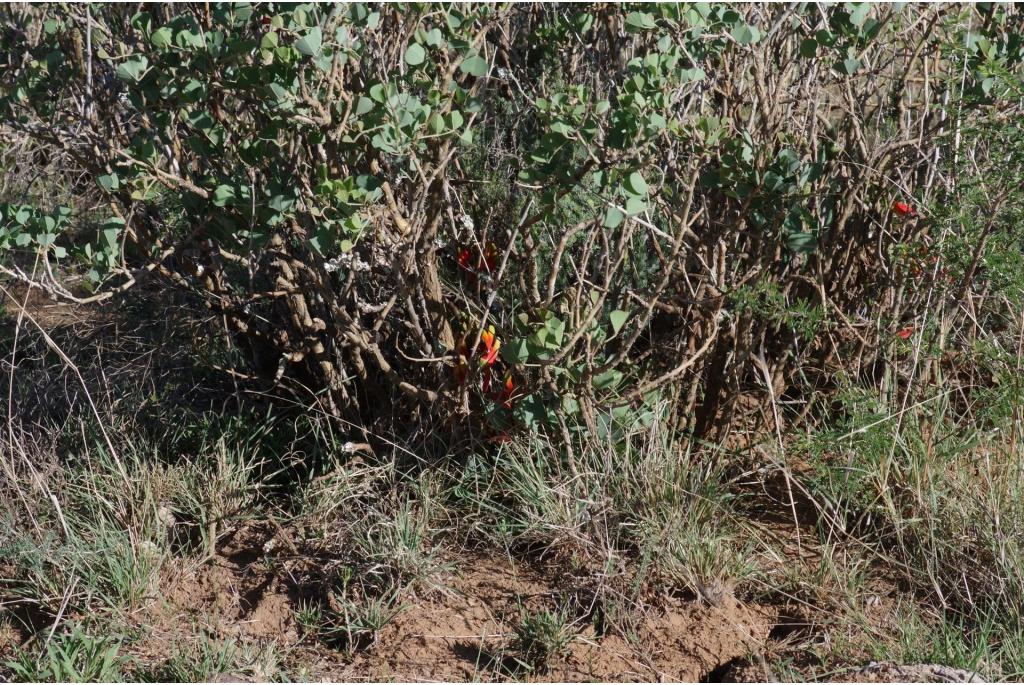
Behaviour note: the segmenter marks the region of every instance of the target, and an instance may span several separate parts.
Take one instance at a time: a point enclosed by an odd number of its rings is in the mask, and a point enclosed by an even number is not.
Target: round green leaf
[[[647,205],[643,198],[636,196],[632,196],[627,199],[625,210],[629,216],[634,216],[641,213],[647,209]]]
[[[617,334],[620,330],[629,316],[629,312],[621,310],[614,310],[609,315],[609,320],[613,330],[613,334]]]
[[[612,229],[616,228],[621,224],[625,217],[625,214],[619,209],[611,206],[606,212],[602,225],[603,227]]]
[[[630,194],[638,196],[645,196],[648,192],[648,186],[642,175],[638,172],[632,172],[629,176],[626,183],[626,189]]]
[[[472,56],[463,60],[460,65],[460,69],[463,73],[477,77],[481,77],[487,74],[489,66],[486,60],[479,56]]]
[[[151,35],[150,40],[153,46],[159,48],[165,48],[171,45],[173,36],[172,29],[166,26],[157,30]]]
[[[319,54],[322,46],[322,34],[319,27],[313,26],[306,35],[295,43],[295,48],[302,54],[308,56],[314,56]]]
[[[656,24],[652,14],[645,12],[630,12],[626,18],[626,29],[632,31],[650,30],[656,28]]]
[[[99,176],[97,180],[99,185],[107,192],[113,192],[119,188],[119,177],[115,174],[111,174]]]
[[[417,43],[411,43],[407,49],[404,58],[406,63],[411,66],[416,66],[423,63],[426,57],[426,52],[424,48]]]
[[[732,37],[740,44],[745,45],[756,43],[761,37],[759,30],[754,26],[741,21],[734,26],[731,32]]]
[[[116,67],[116,73],[117,77],[126,82],[135,83],[139,82],[144,74],[148,66],[148,60],[143,54],[130,58]]]

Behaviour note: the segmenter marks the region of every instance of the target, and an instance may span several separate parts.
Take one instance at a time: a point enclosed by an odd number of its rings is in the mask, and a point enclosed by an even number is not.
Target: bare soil
[[[293,655],[289,670],[300,668],[307,679],[341,681],[457,681],[512,678],[535,681],[696,681],[726,676],[728,670],[760,653],[778,617],[775,609],[725,597],[718,606],[669,597],[648,612],[631,639],[613,633],[597,636],[591,621],[582,626],[566,653],[542,673],[525,671],[509,652],[516,622],[522,611],[553,605],[572,588],[558,587],[538,572],[501,558],[465,557],[434,579],[437,586],[405,601],[404,609],[379,634],[374,643],[350,656],[304,639],[295,617],[303,594],[293,586],[284,568],[269,568],[260,561],[245,562],[228,552],[197,568],[178,567],[172,562],[164,569],[159,593],[135,619],[150,628],[144,659],[158,661],[169,657],[176,646],[199,626],[216,638],[275,642]],[[767,680],[771,676],[763,670],[756,679]]]

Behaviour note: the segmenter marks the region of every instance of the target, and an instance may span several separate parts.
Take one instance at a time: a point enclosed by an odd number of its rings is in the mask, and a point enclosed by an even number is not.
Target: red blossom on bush
[[[461,270],[467,272],[470,278],[475,278],[477,273],[493,273],[497,270],[500,260],[500,253],[494,243],[488,242],[484,247],[482,252],[475,261],[473,257],[475,249],[467,246],[458,247],[456,251],[456,260]]]
[[[903,217],[913,218],[917,217],[917,213],[913,206],[907,203],[896,201],[892,206],[893,211]]]
[[[460,268],[466,271],[472,271],[472,264],[471,266],[472,255],[471,250],[467,247],[462,247],[457,252],[457,262]]]
[[[912,335],[914,331],[914,325],[907,325],[896,334],[900,338],[904,340],[909,339]]]

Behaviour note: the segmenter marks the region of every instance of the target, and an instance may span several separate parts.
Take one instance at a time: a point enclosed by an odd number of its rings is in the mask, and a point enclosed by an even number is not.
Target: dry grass
[[[222,672],[270,679],[314,676],[299,666],[316,653],[320,672],[380,678],[385,655],[405,631],[420,630],[415,613],[469,591],[461,579],[480,556],[511,560],[541,578],[550,599],[535,604],[525,586],[511,592],[521,608],[509,611],[480,645],[473,671],[485,678],[564,676],[589,644],[623,645],[618,667],[641,654],[652,631],[666,630],[670,640],[741,606],[769,617],[763,636],[748,619],[732,619],[754,638],[742,653],[692,671],[710,677],[846,678],[869,661],[932,662],[979,671],[991,679],[1012,678],[1023,672],[1024,634],[1016,602],[1024,583],[1024,561],[1016,535],[1024,508],[1015,396],[1007,389],[963,414],[942,393],[905,412],[868,391],[852,392],[837,417],[807,437],[785,434],[785,467],[772,437],[732,451],[687,445],[657,419],[610,424],[607,435],[575,434],[570,445],[529,437],[472,456],[418,455],[411,445],[387,454],[352,454],[314,419],[183,407],[158,399],[145,411],[122,412],[133,401],[96,402],[105,430],[80,400],[64,422],[10,420],[4,435],[0,493],[8,506],[0,523],[1,601],[8,633],[3,660],[9,677],[78,680],[125,678],[203,679]],[[150,619],[177,592],[200,593],[202,612],[167,625]],[[82,373],[83,389],[99,399],[114,392],[100,373]],[[226,623],[222,609],[237,592],[239,624]],[[687,665],[653,661],[654,672],[686,674]],[[666,596],[689,617],[671,629]],[[420,658],[445,660],[442,652],[426,650]],[[123,391],[141,399],[141,381]],[[196,579],[178,588],[171,577]]]

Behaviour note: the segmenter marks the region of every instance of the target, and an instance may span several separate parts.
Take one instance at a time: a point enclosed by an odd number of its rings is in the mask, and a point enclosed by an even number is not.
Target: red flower
[[[896,334],[900,338],[904,340],[909,339],[912,335],[914,331],[914,325],[907,325]]]
[[[456,260],[460,268],[469,274],[470,279],[475,278],[476,274],[480,272],[493,273],[498,269],[500,253],[494,243],[488,242],[484,247],[482,253],[474,260],[474,249],[470,247],[459,247],[456,251]]]
[[[917,217],[916,210],[909,204],[897,201],[893,205],[892,210],[903,217],[908,217],[913,218]]]

